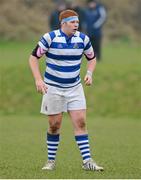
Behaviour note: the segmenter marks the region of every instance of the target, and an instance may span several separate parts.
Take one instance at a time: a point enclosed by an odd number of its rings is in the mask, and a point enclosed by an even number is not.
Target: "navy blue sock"
[[[89,159],[91,158],[90,150],[88,136],[89,135],[85,134],[83,135],[79,135],[75,136],[75,139],[77,143],[81,153],[83,160],[84,163]]]
[[[47,141],[48,155],[48,160],[55,160],[58,147],[59,141],[59,134],[55,135],[47,133]]]

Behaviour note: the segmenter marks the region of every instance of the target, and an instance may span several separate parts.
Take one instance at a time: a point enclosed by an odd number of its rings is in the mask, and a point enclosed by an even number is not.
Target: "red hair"
[[[65,10],[60,13],[59,18],[60,23],[62,20],[62,19],[67,18],[71,16],[77,16],[78,17],[77,11],[76,13],[74,10],[68,10],[70,9],[66,10]]]

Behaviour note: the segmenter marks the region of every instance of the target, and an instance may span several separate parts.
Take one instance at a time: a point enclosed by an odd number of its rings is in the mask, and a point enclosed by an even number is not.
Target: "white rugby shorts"
[[[43,114],[49,115],[58,114],[62,112],[66,112],[72,110],[77,110],[86,109],[86,101],[82,85],[80,84],[77,85],[77,86],[70,88],[65,88],[67,89],[60,88],[53,86],[47,85],[48,87],[47,93],[43,95],[41,107],[41,111],[39,111]]]

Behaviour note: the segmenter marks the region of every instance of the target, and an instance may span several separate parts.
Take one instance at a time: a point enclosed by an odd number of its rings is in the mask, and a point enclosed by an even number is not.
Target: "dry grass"
[[[48,22],[49,17],[50,13],[54,10],[55,7],[52,0],[40,0],[42,1],[35,0],[14,0],[8,1],[10,0],[1,0],[0,3],[1,10],[0,11],[0,37],[6,39],[18,39],[23,40],[28,39],[32,39],[47,31],[49,31]],[[140,21],[140,17],[141,0],[124,0],[124,4],[122,0],[116,1],[118,0],[101,0],[107,8],[108,16],[107,21],[104,28],[105,36],[106,39],[116,39],[120,38],[134,40],[139,40],[140,38],[141,25]],[[84,4],[87,0],[79,1],[80,5]]]

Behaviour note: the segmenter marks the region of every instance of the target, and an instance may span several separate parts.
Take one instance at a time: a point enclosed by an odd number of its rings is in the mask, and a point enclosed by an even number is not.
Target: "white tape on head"
[[[72,16],[62,19],[61,24],[65,22],[75,21],[79,21],[78,16]]]

